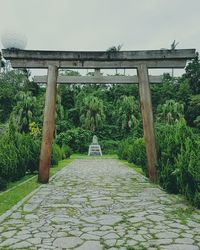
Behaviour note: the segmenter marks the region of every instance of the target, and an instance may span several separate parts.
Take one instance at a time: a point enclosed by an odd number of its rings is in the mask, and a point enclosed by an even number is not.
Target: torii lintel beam
[[[138,68],[138,66],[142,64],[146,64],[148,68],[184,68],[187,60],[193,59],[195,56],[195,49],[164,50],[155,50],[133,51],[65,51],[50,51],[28,50],[23,50],[3,49],[3,56],[6,60],[10,60],[13,68],[48,68],[49,65],[54,65],[60,68],[78,68],[123,68]]]

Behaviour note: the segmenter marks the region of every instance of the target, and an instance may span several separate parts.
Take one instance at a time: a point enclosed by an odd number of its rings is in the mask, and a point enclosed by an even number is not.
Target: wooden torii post
[[[188,59],[193,59],[195,56],[195,49],[167,50],[126,51],[113,52],[107,51],[46,51],[24,50],[7,50],[9,49],[3,51],[3,56],[6,60],[10,60],[13,68],[48,68],[48,75],[46,92],[44,116],[43,130],[41,151],[40,158],[39,174],[38,179],[40,183],[47,183],[49,179],[49,173],[51,157],[51,150],[53,137],[56,96],[57,73],[59,68],[76,69],[86,68],[87,69],[111,69],[122,68],[137,69],[142,117],[148,165],[149,179],[154,182],[156,178],[156,171],[157,157],[154,130],[152,106],[148,70],[154,68],[184,68]],[[100,75],[95,76],[100,78]]]

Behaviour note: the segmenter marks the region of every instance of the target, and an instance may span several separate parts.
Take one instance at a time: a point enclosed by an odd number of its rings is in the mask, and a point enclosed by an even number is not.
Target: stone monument
[[[102,156],[102,153],[100,145],[98,143],[98,139],[96,135],[94,135],[92,140],[92,144],[89,146],[88,155],[89,156]]]

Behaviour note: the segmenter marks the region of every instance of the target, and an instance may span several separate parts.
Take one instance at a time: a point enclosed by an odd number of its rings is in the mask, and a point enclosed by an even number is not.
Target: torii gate
[[[156,174],[157,156],[154,130],[152,106],[149,80],[148,69],[157,68],[184,68],[187,61],[195,57],[195,49],[167,50],[125,51],[58,51],[19,50],[15,50],[3,49],[3,56],[6,60],[10,60],[13,68],[48,68],[47,86],[46,91],[44,115],[42,138],[42,144],[41,148],[38,181],[41,183],[48,183],[49,177],[52,144],[54,128],[54,123],[56,99],[56,88],[59,68],[74,69],[96,69],[96,71],[100,71],[100,69],[111,69],[122,68],[137,69],[137,78],[135,81],[139,83],[140,100],[143,124],[144,135],[147,157],[149,177],[151,181],[156,181]]]

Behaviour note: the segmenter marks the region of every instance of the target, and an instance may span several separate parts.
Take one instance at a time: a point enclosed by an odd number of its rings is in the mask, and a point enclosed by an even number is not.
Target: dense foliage
[[[193,133],[192,129],[187,126],[185,121],[186,120],[182,119],[173,125],[167,124],[157,124],[156,130],[157,134],[158,162],[157,172],[158,178],[159,183],[168,191],[174,193],[181,193],[185,195],[189,200],[197,206],[200,207],[200,157],[199,153],[200,147],[200,141],[198,136]]]
[[[147,175],[146,157],[139,103],[139,93],[137,85],[103,85],[72,85],[59,85],[57,97],[55,136],[53,146],[52,165],[56,164],[62,158],[69,157],[72,152],[79,153],[87,153],[88,147],[92,140],[92,136],[96,134],[102,147],[103,154],[107,153],[111,154],[117,152],[120,159],[125,159],[141,167]],[[158,150],[158,162],[157,171],[158,181],[167,191],[175,193],[183,193],[194,204],[199,206],[199,158],[200,108],[200,64],[198,53],[195,58],[186,68],[186,72],[182,77],[174,78],[168,74],[164,75],[162,84],[152,84],[151,89]],[[28,171],[37,171],[42,127],[45,88],[30,81],[28,71],[13,70],[0,75],[0,131],[1,135],[0,144],[0,185],[5,186],[5,181],[14,180],[21,177]],[[77,71],[61,70],[60,75],[80,75]],[[92,75],[93,71],[87,74]]]
[[[138,166],[142,168],[144,173],[147,175],[147,163],[145,147],[143,136],[139,138],[127,138],[127,139],[120,142],[118,148],[118,152],[117,152],[120,159],[123,159],[129,161],[127,162],[133,163]]]
[[[24,176],[28,172],[33,172],[38,169],[39,160],[40,142],[39,140],[35,139],[29,134],[21,134],[16,131],[14,127],[12,122],[10,122],[9,131],[5,134],[1,136],[0,141],[0,174],[1,180],[0,189],[6,187],[6,183],[10,181],[14,181],[19,179]]]

